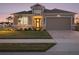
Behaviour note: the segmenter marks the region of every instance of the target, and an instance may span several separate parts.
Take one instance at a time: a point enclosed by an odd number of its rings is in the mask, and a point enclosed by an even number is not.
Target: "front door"
[[[40,30],[41,28],[41,21],[40,23],[41,19],[39,18],[35,18],[35,24],[36,22],[35,26],[36,24],[36,30]]]
[[[33,18],[32,25],[35,30],[41,30],[42,28],[43,23],[42,25],[43,21],[42,23],[43,20],[43,16],[33,16]]]

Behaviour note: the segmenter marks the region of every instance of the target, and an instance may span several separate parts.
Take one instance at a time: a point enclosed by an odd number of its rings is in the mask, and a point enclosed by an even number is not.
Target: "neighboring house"
[[[0,28],[11,27],[12,27],[13,23],[7,22],[1,22],[0,24]]]
[[[13,13],[14,17],[14,23],[13,21],[14,24],[17,29],[27,29],[32,28],[30,29],[42,30],[46,29],[47,30],[72,30],[73,29],[74,21],[74,15],[77,13],[62,10],[58,9],[56,9],[56,8],[51,10],[47,9],[43,6],[39,4],[34,4],[36,5],[31,6],[31,10],[27,11],[17,12],[18,13]]]

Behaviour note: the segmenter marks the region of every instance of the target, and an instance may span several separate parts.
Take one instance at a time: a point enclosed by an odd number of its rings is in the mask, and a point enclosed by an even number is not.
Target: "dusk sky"
[[[5,21],[6,19],[5,18],[9,16],[11,14],[17,12],[30,10],[30,8],[33,4],[34,6],[34,3],[0,3],[0,21]],[[39,3],[49,9],[53,9],[56,8],[68,11],[73,11],[71,12],[79,13],[79,3]]]

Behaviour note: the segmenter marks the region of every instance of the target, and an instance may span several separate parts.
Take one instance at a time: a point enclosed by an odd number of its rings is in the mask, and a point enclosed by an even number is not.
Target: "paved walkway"
[[[0,39],[0,43],[55,43],[55,40],[51,39]]]

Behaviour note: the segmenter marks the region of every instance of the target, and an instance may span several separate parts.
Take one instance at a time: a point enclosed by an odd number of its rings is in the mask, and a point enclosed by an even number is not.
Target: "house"
[[[13,23],[7,22],[0,22],[0,28],[12,27]]]
[[[74,26],[73,28],[74,22],[74,16],[76,13],[68,11],[66,11],[59,9],[55,9],[57,8],[50,10],[39,4],[34,4],[36,5],[31,6],[31,10],[27,11],[24,11],[13,13],[14,17],[14,22],[13,22],[16,28],[19,29],[29,29],[29,28],[37,30],[45,30],[43,29],[50,30],[73,30]]]

